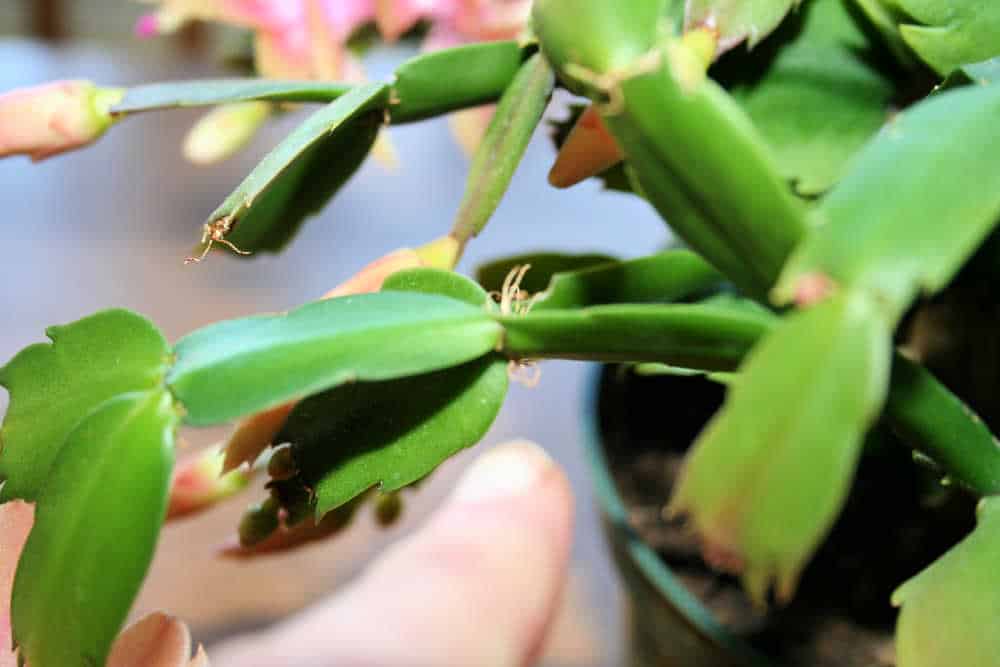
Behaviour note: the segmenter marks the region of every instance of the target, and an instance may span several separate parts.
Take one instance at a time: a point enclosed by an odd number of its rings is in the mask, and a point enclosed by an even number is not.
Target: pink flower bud
[[[173,479],[168,506],[167,519],[172,520],[202,511],[244,489],[249,482],[252,472],[240,469],[223,474],[224,454],[219,447],[212,447],[196,454],[179,463]]]
[[[378,291],[385,279],[394,273],[403,269],[420,267],[422,263],[418,254],[412,249],[406,248],[392,252],[385,256],[372,262],[366,266],[354,276],[324,295],[324,299]]]
[[[119,89],[101,89],[86,81],[61,81],[28,88],[16,90],[0,95],[0,157],[20,154],[27,155],[37,161],[56,154],[85,146],[100,137],[114,121],[108,109],[123,98],[124,92]]]
[[[555,163],[548,176],[549,183],[555,187],[566,188],[604,171],[620,162],[625,157],[616,141],[607,129],[597,109],[591,104],[580,116],[561,147]]]
[[[227,473],[234,470],[245,464],[252,464],[272,442],[283,426],[288,416],[295,405],[294,401],[258,413],[242,421],[230,437],[225,446],[225,457],[222,470]]]
[[[378,291],[389,276],[404,269],[424,267],[451,269],[457,260],[459,245],[456,239],[446,235],[415,249],[405,248],[394,251],[367,265],[351,278],[324,295],[323,299]]]

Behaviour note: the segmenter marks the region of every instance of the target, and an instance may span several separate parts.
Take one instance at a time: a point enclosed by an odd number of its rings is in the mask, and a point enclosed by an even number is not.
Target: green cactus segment
[[[160,386],[168,364],[169,346],[161,332],[144,317],[122,310],[107,310],[90,316],[68,325],[51,327],[46,332],[53,343],[31,345],[20,352],[0,370],[0,384],[10,392],[10,401],[0,434],[0,478],[6,479],[0,494],[0,502],[15,499],[36,500],[45,486],[53,462],[66,444],[67,436],[87,414],[106,401],[122,393],[151,389]]]
[[[549,65],[540,54],[535,54],[525,62],[500,100],[499,104],[472,162],[466,184],[466,189],[453,226],[452,235],[462,243],[479,234],[498,207],[525,152],[551,96],[555,82],[554,75]]]
[[[247,213],[238,226],[227,236],[241,250],[279,252],[285,248],[308,218],[319,213],[357,171],[368,156],[382,126],[381,114],[372,112],[343,125],[339,132],[320,142],[300,156]]]
[[[936,95],[900,115],[857,157],[849,174],[828,194],[819,207],[820,224],[810,231],[790,260],[773,295],[780,303],[793,300],[802,279],[820,275],[844,286],[868,290],[882,300],[891,317],[898,317],[920,291],[933,292],[943,287],[993,228],[1000,214],[1000,108],[1000,86],[960,88]],[[970,188],[970,175],[975,175],[975,187]]]
[[[707,78],[688,91],[668,74],[669,65],[625,81],[620,85],[624,107],[621,113],[605,115],[605,121],[620,143],[641,184],[643,192],[677,234],[740,287],[753,294],[760,294],[772,284],[789,254],[806,227],[805,206],[794,197],[762,139],[757,134],[746,115],[719,86]],[[670,117],[671,123],[661,122],[664,117]]]
[[[186,409],[186,422],[195,425],[217,424],[350,382],[384,380],[434,371],[478,358],[495,348],[503,330],[484,310],[446,297],[418,293],[382,292],[315,302],[285,314],[252,317],[215,323],[183,338],[175,345],[176,362],[168,374],[167,383]]]
[[[327,201],[353,174],[367,155],[382,121],[382,111],[388,101],[389,89],[384,83],[357,87],[312,115],[269,154],[261,162],[209,217],[208,224],[227,231],[224,237],[243,251],[280,250],[307,217],[318,212]]]
[[[566,76],[566,67],[571,64],[598,73],[626,68],[656,45],[662,32],[674,33],[675,27],[666,15],[674,8],[674,0],[632,0],[628,2],[608,2],[604,0],[536,0],[533,5],[532,25],[546,56],[563,78],[565,83],[578,92],[586,88],[584,83],[572,76]]]
[[[296,466],[300,472],[296,480],[314,493],[317,519],[376,485],[384,492],[392,492],[423,478],[447,458],[479,441],[493,422],[502,404],[508,385],[507,360],[497,355],[490,355],[460,366],[429,374],[382,382],[366,382],[340,387],[297,404],[278,439],[292,443]]]
[[[421,292],[449,297],[476,307],[483,307],[489,299],[488,293],[472,280],[454,272],[435,268],[414,268],[401,270],[389,276],[382,284],[381,291]]]
[[[464,108],[496,101],[510,85],[520,69],[526,52],[516,41],[499,41],[467,45],[421,55],[406,62],[396,70],[392,90],[391,121],[395,124],[417,121]]]
[[[316,81],[283,81],[253,78],[234,78],[154,83],[129,88],[121,101],[111,107],[112,115],[123,115],[176,108],[211,106],[241,102],[254,101],[309,103],[329,103],[350,91],[354,86],[348,84]]]
[[[673,250],[623,262],[611,262],[577,271],[554,274],[546,289],[535,296],[532,311],[577,308],[609,304],[663,302],[672,302],[702,295],[721,286],[724,279],[715,269],[696,254],[686,250]]]
[[[769,149],[739,106],[719,86],[705,77],[703,54],[671,34],[669,21],[659,21],[668,5],[652,1],[629,3],[627,8],[599,1],[543,0],[535,4],[534,22],[543,50],[563,80],[605,105],[604,120],[620,144],[644,194],[685,242],[746,291],[759,296],[767,291],[806,226],[806,212],[783,178]]]
[[[896,664],[900,667],[939,667],[943,665],[961,665],[965,667],[992,667],[1000,654],[1000,633],[995,631],[1000,609],[1000,518],[1000,499],[990,498],[982,501],[978,511],[978,523],[972,533],[935,562],[897,589],[892,598],[894,604],[902,607],[896,627]]]
[[[881,0],[885,6],[900,16],[904,16],[899,29],[903,39],[922,59],[943,76],[966,64],[980,62],[1000,55],[1000,3],[987,0]]]
[[[104,665],[112,643],[121,628],[148,569],[166,509],[173,462],[173,432],[178,418],[169,394],[161,389],[124,394],[107,402],[89,414],[71,434],[51,469],[50,482],[40,494],[33,528],[20,559],[15,579],[11,606],[14,636],[23,658],[34,667],[62,667],[70,665]]]
[[[748,47],[752,48],[773,31],[787,14],[799,4],[799,0],[690,0],[686,3],[685,30],[706,27],[718,33],[718,51],[726,51],[746,40]]]
[[[877,54],[864,30],[843,0],[814,0],[799,9],[769,41],[751,54],[735,53],[720,61],[712,73],[732,94],[774,152],[779,170],[801,195],[814,195],[826,191],[842,176],[849,161],[888,119],[890,104],[897,90],[889,69],[879,67]]]
[[[837,516],[849,490],[865,433],[880,412],[889,380],[890,330],[878,309],[864,294],[841,293],[810,309],[791,315],[757,346],[740,369],[740,375],[724,405],[691,449],[670,505],[672,511],[686,514],[702,537],[706,557],[717,566],[740,573],[750,596],[762,603],[774,584],[778,599],[787,601],[793,594],[799,574]]]
[[[897,354],[893,362],[891,391],[887,403],[885,416],[897,434],[908,444],[928,456],[945,471],[949,478],[981,495],[1000,494],[1000,444],[980,418],[973,413],[970,408],[941,384],[923,367]]]
[[[519,315],[503,315],[498,318],[505,330],[502,352],[513,358],[560,358],[602,361],[645,361],[710,370],[731,370],[739,364],[745,354],[773,323],[773,315],[721,304],[663,305],[625,304],[570,310],[546,310]]]

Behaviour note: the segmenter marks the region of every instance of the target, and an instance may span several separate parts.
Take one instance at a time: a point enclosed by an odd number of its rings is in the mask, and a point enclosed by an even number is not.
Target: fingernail
[[[550,456],[535,444],[524,441],[517,441],[499,446],[483,455],[473,463],[460,480],[452,495],[452,500],[464,503],[478,502],[512,497],[525,494],[532,490],[543,476],[554,464]]]

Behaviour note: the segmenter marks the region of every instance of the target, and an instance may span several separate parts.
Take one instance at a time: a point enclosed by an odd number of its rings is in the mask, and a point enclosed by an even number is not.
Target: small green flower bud
[[[278,514],[280,507],[278,502],[273,497],[265,500],[260,504],[250,507],[240,519],[238,530],[240,544],[244,547],[250,547],[263,541],[279,528],[279,518]]]
[[[294,526],[306,519],[312,518],[315,512],[314,502],[309,490],[304,487],[300,481],[293,479],[278,481],[272,481],[267,485],[272,497],[278,504],[283,511],[283,523],[286,528]]]
[[[274,451],[268,463],[268,475],[274,480],[286,480],[294,477],[297,473],[297,469],[292,452],[292,448],[288,445],[284,445]]]
[[[375,497],[374,506],[376,520],[381,527],[388,527],[397,522],[403,511],[403,501],[398,492],[383,493],[379,492]]]

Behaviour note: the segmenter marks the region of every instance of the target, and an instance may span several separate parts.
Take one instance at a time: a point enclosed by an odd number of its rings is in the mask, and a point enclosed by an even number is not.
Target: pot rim
[[[627,509],[609,472],[597,418],[603,364],[593,364],[588,376],[582,424],[584,448],[593,488],[605,520],[628,556],[645,579],[673,606],[678,609],[695,631],[756,667],[773,667],[773,663],[723,626],[707,608],[684,585],[651,547],[647,545],[629,523]]]

